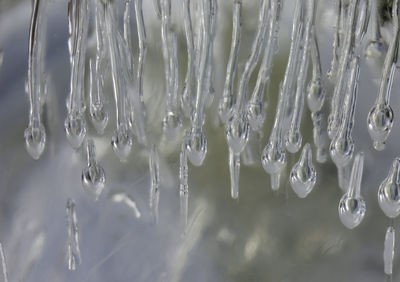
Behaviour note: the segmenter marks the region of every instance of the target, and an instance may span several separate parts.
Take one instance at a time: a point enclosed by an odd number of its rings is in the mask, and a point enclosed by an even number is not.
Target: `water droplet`
[[[201,130],[197,130],[194,128],[192,128],[191,131],[186,134],[185,140],[185,144],[187,152],[187,155],[191,163],[196,166],[201,166],[205,158],[207,151],[207,140],[205,136]]]
[[[37,120],[33,120],[24,133],[25,138],[25,142],[26,148],[31,157],[36,160],[39,159],[43,152],[45,147],[46,141],[46,134],[44,126]]]
[[[367,124],[368,122],[368,131],[373,141],[373,145],[376,150],[380,151],[385,148],[385,143],[387,138],[390,133],[393,126],[393,111],[389,104],[376,104],[371,110],[368,115]]]
[[[312,162],[312,152],[311,147],[309,143],[304,145],[299,161],[293,166],[290,175],[290,182],[292,187],[294,191],[300,198],[304,198],[311,192],[314,187],[316,183],[316,171]]]
[[[86,121],[82,113],[76,112],[70,112],[72,113],[68,114],[64,124],[64,126],[66,133],[67,138],[70,144],[74,149],[78,149],[81,146],[84,139],[86,135]]]
[[[226,126],[226,135],[228,144],[234,153],[240,154],[244,149],[247,143],[250,132],[250,127],[248,121],[246,117],[243,113],[235,113],[231,119],[230,118]]]
[[[352,229],[358,226],[364,218],[366,210],[366,205],[360,193],[362,176],[363,169],[364,157],[363,153],[356,154],[356,156],[353,164],[350,181],[347,193],[344,194],[341,199],[338,206],[339,216],[341,221],[347,228]]]
[[[388,175],[383,181],[380,186],[378,192],[378,200],[379,204],[385,215],[391,218],[397,217],[400,213],[400,158],[396,158],[393,162]]]
[[[86,168],[82,171],[82,176],[81,178],[84,191],[88,193],[96,201],[104,189],[105,183],[105,173],[103,168],[97,164],[95,149],[94,142],[89,138],[86,143],[87,164],[88,164]]]
[[[120,125],[117,129],[112,137],[112,142],[111,140],[112,147],[115,153],[120,160],[122,162],[126,162],[131,150],[132,146],[133,143],[131,134],[126,125]]]

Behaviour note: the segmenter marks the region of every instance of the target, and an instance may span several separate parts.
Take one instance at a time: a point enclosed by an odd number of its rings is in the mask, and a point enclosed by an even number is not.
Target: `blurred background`
[[[100,137],[91,126],[87,131],[96,143],[98,161],[106,171],[106,189],[96,203],[82,191],[81,172],[85,165],[84,155],[70,147],[64,134],[65,103],[69,88],[70,69],[68,47],[67,1],[48,1],[48,13],[46,64],[48,88],[44,113],[47,141],[45,152],[38,161],[33,161],[24,148],[24,130],[28,124],[29,103],[24,88],[27,72],[29,31],[31,0],[16,1],[0,0],[0,46],[5,54],[0,73],[0,238],[5,254],[9,281],[223,281],[384,281],[383,262],[383,246],[388,220],[378,206],[377,193],[379,185],[386,176],[393,160],[399,153],[400,126],[396,115],[400,111],[399,74],[395,74],[391,102],[395,115],[395,122],[385,150],[381,152],[374,151],[367,129],[367,114],[377,95],[382,62],[367,62],[362,58],[354,131],[356,150],[366,153],[361,192],[366,201],[367,209],[365,220],[354,230],[349,230],[340,223],[337,207],[343,192],[338,186],[336,168],[330,160],[324,164],[313,163],[317,169],[317,185],[307,199],[299,199],[290,188],[287,172],[298,159],[299,154],[291,155],[278,192],[271,192],[269,176],[261,166],[260,155],[270,133],[275,113],[279,86],[287,64],[294,5],[290,0],[284,1],[279,34],[279,51],[275,56],[270,88],[267,94],[268,100],[267,118],[261,135],[257,135],[252,146],[256,159],[254,165],[241,165],[239,201],[231,199],[228,163],[228,150],[223,126],[219,123],[216,108],[222,91],[231,41],[232,23],[232,1],[219,0],[214,54],[216,99],[207,113],[205,131],[208,142],[208,154],[202,167],[189,166],[189,224],[186,236],[182,236],[179,227],[179,158],[180,140],[170,143],[162,137],[161,122],[165,109],[165,82],[161,49],[160,25],[151,1],[143,1],[144,16],[149,46],[145,68],[144,97],[147,110],[147,126],[151,142],[158,144],[160,159],[160,218],[157,226],[153,222],[149,207],[150,177],[148,167],[148,154],[144,147],[136,143],[127,163],[121,163],[111,149],[110,142],[115,126],[115,118],[112,113],[105,134]],[[317,33],[320,46],[323,70],[326,75],[331,60],[334,17],[333,1],[318,0]],[[76,205],[82,262],[76,271],[69,271],[66,262],[67,233],[65,207],[68,198],[74,198]],[[243,1],[243,28],[239,64],[239,74],[249,54],[257,23],[260,0]],[[186,70],[186,47],[182,14],[178,0],[172,0],[173,24],[178,36],[180,93]],[[309,110],[305,109],[302,121],[303,142],[312,142],[312,124]],[[124,193],[134,200],[140,215],[122,203],[113,200],[116,193]],[[399,279],[398,243],[395,249],[394,280]],[[109,86],[107,109],[114,114],[114,100]],[[325,81],[324,86],[330,98],[334,86]],[[88,57],[93,56],[93,37],[88,43]],[[254,86],[256,78],[254,74],[250,86]],[[133,53],[137,57],[137,44]],[[184,128],[190,123],[185,121]]]

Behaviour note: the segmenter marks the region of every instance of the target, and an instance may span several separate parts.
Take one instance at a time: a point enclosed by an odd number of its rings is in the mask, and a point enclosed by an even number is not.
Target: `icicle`
[[[372,6],[371,9],[372,10],[371,15],[370,23],[371,29],[371,33],[372,37],[370,38],[365,51],[365,54],[368,59],[375,59],[379,58],[384,54],[387,49],[387,46],[383,40],[382,36],[381,35],[379,21],[379,13],[376,1],[370,1]]]
[[[159,198],[159,185],[160,181],[159,170],[159,159],[157,149],[155,145],[153,145],[150,152],[149,159],[149,166],[151,183],[150,192],[150,206],[155,223],[158,223],[159,214],[158,210]]]
[[[354,122],[354,117],[357,97],[358,85],[357,85],[359,73],[359,58],[355,55],[351,63],[350,72],[350,77],[348,83],[348,87],[346,91],[346,99],[342,110],[343,120],[339,129],[336,133],[330,145],[330,154],[333,161],[339,169],[340,168],[345,167],[350,161],[353,156],[354,148],[354,141],[352,135],[352,130]]]
[[[328,134],[331,139],[334,137],[340,125],[342,113],[341,105],[343,104],[343,96],[342,91],[346,84],[346,71],[353,52],[355,38],[357,19],[356,20],[357,13],[357,9],[359,5],[360,0],[354,0],[356,1],[351,1],[349,5],[348,18],[346,25],[346,32],[345,39],[343,45],[341,49],[341,53],[339,65],[337,75],[337,82],[336,82],[332,99],[331,110],[328,119]]]
[[[306,24],[305,26],[303,43],[300,65],[297,82],[297,86],[294,104],[294,108],[292,116],[290,120],[289,128],[288,132],[286,136],[286,147],[289,152],[293,153],[297,152],[300,148],[302,143],[302,138],[300,130],[300,126],[304,105],[304,96],[305,94],[304,87],[307,76],[309,57],[310,43],[313,31],[315,8],[315,0],[308,0],[307,15]]]
[[[316,171],[312,162],[312,153],[310,144],[306,143],[303,148],[299,160],[293,167],[290,174],[290,182],[293,189],[296,194],[301,198],[305,198],[311,192],[314,187],[316,183]]]
[[[166,83],[166,91],[167,95],[166,104],[166,115],[163,120],[163,126],[164,132],[168,138],[173,138],[177,136],[177,132],[180,128],[182,124],[181,118],[178,112],[177,91],[178,68],[176,44],[176,36],[172,30],[170,25],[171,17],[171,0],[160,0],[161,8],[161,28],[162,48],[164,63]]]
[[[204,114],[205,101],[208,94],[207,91],[204,91],[205,85],[205,79],[209,54],[210,35],[211,7],[210,0],[203,0],[201,11],[201,40],[202,38],[199,57],[197,81],[196,95],[195,108],[191,120],[192,126],[191,130],[187,132],[185,139],[186,144],[187,156],[192,164],[198,166],[203,163],[207,150],[207,141],[204,135],[202,128],[205,119]]]
[[[251,126],[252,130],[259,130],[263,125],[266,113],[265,105],[263,103],[263,99],[266,86],[270,79],[271,70],[272,68],[273,56],[275,52],[275,48],[277,45],[277,39],[279,27],[279,21],[281,2],[280,0],[270,0],[270,14],[268,28],[268,33],[266,39],[266,45],[264,51],[263,59],[261,63],[260,69],[257,77],[257,81],[251,97],[247,105],[247,117]]]
[[[301,34],[302,26],[301,18],[302,8],[302,1],[300,0],[296,2],[296,6],[291,37],[291,43],[288,63],[285,74],[283,84],[281,84],[273,128],[269,140],[262,153],[261,159],[264,170],[271,175],[271,186],[273,190],[279,189],[279,184],[280,174],[286,163],[286,154],[284,146],[284,141],[283,139],[285,135],[284,125],[285,117],[287,110],[287,105],[290,94],[288,90],[290,83],[294,76],[292,70],[297,63],[295,54],[298,50],[300,38],[299,34]]]
[[[341,199],[338,207],[339,215],[341,221],[347,228],[352,229],[359,225],[365,216],[366,208],[365,202],[361,195],[361,185],[363,169],[364,157],[363,153],[358,153],[355,158],[352,169],[350,181],[347,193],[344,194]]]
[[[239,195],[239,184],[240,164],[240,154],[236,153],[231,149],[229,149],[229,167],[230,171],[231,191],[231,197],[234,199],[238,199]]]
[[[79,265],[80,265],[81,261],[81,257],[79,243],[78,223],[77,218],[75,207],[76,206],[74,200],[68,199],[66,207],[67,223],[68,234],[67,247],[67,254],[68,270],[76,270]]]
[[[328,152],[327,148],[328,142],[328,136],[326,130],[326,123],[325,118],[323,113],[319,111],[316,112],[311,114],[312,119],[313,123],[313,141],[316,148],[316,158],[317,162],[321,163],[325,163],[327,161],[328,157]]]
[[[182,149],[180,155],[180,161],[179,174],[180,186],[179,190],[180,198],[180,215],[183,229],[186,230],[187,225],[188,221],[188,199],[189,195],[188,184],[188,168],[186,150],[185,146],[182,146]]]
[[[215,94],[215,90],[213,85],[214,71],[214,41],[216,33],[216,26],[217,4],[217,0],[210,0],[210,27],[209,31],[210,35],[209,52],[206,72],[205,77],[205,89],[208,94],[205,101],[205,107],[208,108],[211,106],[214,99]]]
[[[44,100],[45,92],[44,94],[45,88],[43,86],[43,73],[44,51],[45,46],[44,37],[45,28],[46,0],[35,0],[33,3],[33,10],[31,18],[29,41],[28,77],[27,89],[28,91],[30,105],[29,120],[29,124],[24,133],[26,149],[33,159],[39,159],[44,150],[46,142],[46,134],[45,129],[41,120],[42,106],[42,100]]]
[[[113,3],[108,2],[105,4],[106,24],[106,32],[108,41],[107,43],[109,49],[111,68],[111,74],[113,86],[115,102],[116,104],[116,115],[117,127],[112,138],[112,146],[115,153],[122,162],[126,161],[131,150],[132,144],[132,137],[129,129],[126,112],[127,89],[125,83],[126,78],[124,79],[123,65],[121,55],[121,51],[118,47],[123,48],[125,43],[116,27],[116,23],[114,18]]]
[[[393,28],[393,38],[390,44],[385,60],[381,80],[379,92],[375,104],[369,112],[367,121],[369,133],[373,141],[373,145],[375,149],[380,151],[384,149],[386,141],[391,131],[393,124],[393,111],[390,105],[389,106],[390,100],[391,89],[397,61],[399,45],[399,12],[398,10],[399,0],[395,0],[392,8]]]
[[[96,70],[96,67],[93,67],[93,60],[91,59],[89,63],[90,75],[90,87],[89,91],[90,107],[90,114],[92,122],[96,130],[99,134],[103,134],[106,126],[108,122],[108,114],[105,110],[104,107],[102,90],[103,84],[100,80],[102,80]]]
[[[242,0],[235,0],[233,10],[233,24],[232,35],[231,48],[228,61],[225,82],[223,92],[221,99],[219,103],[219,115],[222,122],[226,123],[228,119],[232,116],[232,114],[234,103],[234,97],[233,93],[234,81],[236,73],[238,57],[239,50],[240,46],[242,25]]]
[[[116,203],[122,203],[126,205],[133,213],[133,214],[137,219],[141,218],[141,213],[137,206],[137,205],[133,198],[125,193],[117,193],[113,195],[112,195],[111,199]]]
[[[182,95],[181,102],[181,107],[185,115],[189,118],[193,111],[193,88],[195,74],[195,68],[194,61],[195,57],[194,50],[194,37],[192,23],[192,19],[190,9],[190,0],[182,0],[182,4],[184,19],[185,31],[187,47],[187,58],[188,62],[186,76]]]
[[[87,139],[86,144],[87,166],[82,172],[82,183],[84,191],[88,193],[96,201],[104,189],[105,183],[105,173],[103,168],[97,164],[96,156],[95,147],[94,143],[92,139]]]
[[[86,122],[84,114],[86,108],[85,103],[85,89],[84,85],[85,61],[89,16],[88,0],[75,1],[69,0],[68,5],[69,35],[69,45],[71,69],[70,92],[67,107],[68,113],[64,125],[68,141],[74,149],[78,149],[81,145],[86,135]]]
[[[3,246],[0,242],[0,255],[1,263],[2,273],[0,281],[4,282],[8,282],[8,276],[7,271],[6,260],[4,252]]]
[[[307,97],[308,107],[313,113],[321,110],[323,106],[325,99],[325,92],[322,86],[322,70],[319,50],[316,32],[314,28],[311,51],[312,68],[313,72],[312,73],[312,77],[310,82],[308,86],[308,92]]]
[[[161,19],[162,15],[161,6],[161,1],[163,0],[153,0],[153,3],[156,14],[159,19]]]
[[[391,218],[397,217],[400,213],[400,158],[396,158],[393,162],[391,168],[387,177],[383,181],[380,185],[378,192],[378,200],[379,204],[385,215]]]
[[[143,15],[143,10],[142,6],[143,0],[135,0],[135,9],[136,21],[138,33],[139,52],[137,72],[137,82],[138,94],[143,102],[143,88],[144,68],[147,51],[147,39],[146,32]]]
[[[336,19],[335,28],[335,32],[333,42],[333,56],[330,68],[327,75],[332,80],[336,77],[337,73],[338,64],[340,51],[341,47],[340,40],[340,28],[343,9],[342,6],[344,6],[343,0],[336,0],[335,3]]]
[[[0,69],[1,69],[3,62],[3,55],[4,57],[3,53],[3,50],[0,46]]]
[[[393,226],[389,226],[386,231],[384,246],[383,258],[384,262],[384,271],[386,275],[392,275],[393,265],[394,252],[395,240],[395,230]]]

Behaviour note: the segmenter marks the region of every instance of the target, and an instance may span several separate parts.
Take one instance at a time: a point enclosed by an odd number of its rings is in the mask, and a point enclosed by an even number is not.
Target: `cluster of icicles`
[[[306,99],[313,123],[313,140],[317,163],[326,162],[329,155],[338,168],[339,186],[345,191],[338,208],[341,221],[348,228],[357,227],[365,216],[366,206],[360,192],[364,158],[360,151],[351,164],[355,151],[352,135],[360,69],[360,60],[363,56],[374,57],[384,56],[387,48],[378,97],[368,116],[368,128],[375,150],[382,150],[392,127],[393,113],[389,103],[391,87],[396,66],[399,40],[398,0],[394,1],[392,14],[393,36],[388,48],[381,38],[377,10],[373,0],[335,0],[336,19],[331,67],[327,79],[334,85],[329,116],[324,115],[325,90],[322,84],[323,76],[315,28],[316,0],[296,0],[288,62],[279,93],[273,128],[261,156],[262,165],[271,178],[272,190],[279,190],[281,174],[286,164],[286,150],[293,154],[302,148],[300,158],[290,171],[290,183],[295,193],[303,199],[311,192],[316,182],[316,171],[312,162],[312,147],[308,143],[303,146],[300,127]],[[261,0],[257,28],[250,52],[242,72],[237,75],[238,57],[241,40],[242,16],[242,0],[232,0],[233,10],[232,40],[223,92],[216,97],[213,85],[213,47],[216,28],[217,0],[203,0],[199,1],[181,0],[187,47],[187,69],[183,91],[178,91],[177,37],[171,26],[171,0],[154,0],[154,7],[161,24],[162,51],[165,71],[166,113],[162,123],[164,135],[172,138],[181,130],[183,117],[189,118],[191,126],[186,132],[182,141],[179,174],[182,223],[186,227],[188,210],[188,160],[195,166],[201,166],[207,153],[207,139],[203,132],[207,109],[213,102],[218,104],[218,113],[225,130],[229,151],[229,163],[232,198],[239,198],[239,178],[241,155],[245,150],[251,134],[262,129],[266,113],[264,94],[268,88],[274,55],[278,49],[279,18],[283,0]],[[89,20],[89,0],[69,0],[68,9],[70,63],[71,67],[70,92],[67,101],[67,115],[64,126],[68,141],[75,150],[84,145],[87,156],[87,165],[82,174],[82,183],[85,191],[97,199],[105,187],[105,172],[96,160],[94,142],[86,136],[86,103],[91,121],[98,134],[103,134],[110,114],[105,111],[103,87],[107,75],[111,73],[117,125],[111,141],[112,149],[121,161],[125,161],[130,153],[134,138],[148,149],[151,181],[150,206],[156,221],[158,216],[159,186],[159,173],[157,147],[149,144],[145,126],[146,112],[143,100],[143,76],[146,57],[146,34],[142,10],[142,0],[126,0],[122,32],[115,19],[116,1],[93,1],[95,18],[94,25],[97,50],[89,65],[90,83],[89,98],[85,97],[84,76]],[[26,89],[30,99],[29,125],[25,132],[26,149],[34,159],[38,159],[45,148],[46,132],[41,119],[41,114],[47,92],[44,70],[44,38],[46,11],[46,0],[34,0],[30,32],[28,81]],[[379,188],[378,197],[380,206],[388,217],[393,218],[400,214],[400,158],[396,158],[388,175]],[[74,201],[70,200],[67,204],[69,238],[68,245],[69,268],[74,269],[80,257]],[[387,230],[384,255],[386,273],[391,275],[394,246],[394,229],[392,225]],[[139,51],[135,73],[130,11],[134,4]],[[249,93],[249,80],[258,64],[259,69],[254,89]],[[307,88],[306,83],[310,59],[313,72]],[[363,44],[368,27],[373,30],[367,44]]]

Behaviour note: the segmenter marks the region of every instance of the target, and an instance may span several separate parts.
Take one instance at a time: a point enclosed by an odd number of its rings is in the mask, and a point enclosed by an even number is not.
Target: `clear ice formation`
[[[390,105],[390,97],[394,74],[395,73],[398,55],[399,43],[399,35],[400,31],[399,26],[399,10],[398,12],[399,1],[395,0],[392,8],[393,28],[392,40],[390,43],[389,48],[384,63],[380,85],[379,92],[374,105],[369,112],[367,120],[368,130],[369,133],[373,142],[373,146],[376,150],[380,151],[385,148],[385,143],[390,133],[393,126],[393,111]]]
[[[231,197],[234,199],[238,199],[239,195],[239,185],[240,165],[240,154],[236,153],[231,149],[229,149],[229,167],[230,173],[231,193]]]
[[[150,193],[150,201],[149,203],[153,218],[155,223],[158,223],[159,214],[158,210],[159,200],[159,192],[160,194],[159,187],[160,180],[159,169],[159,160],[157,148],[154,144],[151,148],[149,158],[150,184],[151,182]]]
[[[3,246],[0,242],[0,255],[1,263],[2,273],[0,281],[4,282],[8,282],[8,278],[7,269],[6,260],[4,252]]]
[[[312,152],[310,144],[306,143],[303,148],[299,160],[293,167],[290,173],[290,177],[289,178],[291,186],[295,193],[301,198],[305,198],[313,189],[316,183],[316,171],[312,162]]]
[[[114,93],[117,126],[111,140],[112,147],[115,153],[121,162],[125,162],[129,155],[132,147],[133,139],[132,135],[130,131],[126,112],[127,106],[127,71],[129,71],[129,66],[124,68],[124,62],[130,64],[122,59],[124,54],[124,46],[126,49],[126,44],[120,33],[117,29],[114,13],[114,7],[112,2],[108,2],[100,5],[104,5],[105,22],[107,38],[107,46],[109,51],[111,70],[111,74]]]
[[[69,270],[76,270],[79,265],[80,265],[81,261],[81,257],[79,243],[78,223],[77,219],[76,210],[76,204],[72,199],[68,199],[66,206],[67,226],[68,235],[67,244],[67,265]]]
[[[70,91],[67,103],[67,116],[65,120],[64,126],[67,138],[70,144],[74,149],[78,149],[81,145],[86,135],[86,121],[84,113],[86,108],[85,101],[85,87],[84,83],[85,65],[85,59],[87,43],[89,18],[89,9],[87,0],[73,1],[69,0],[68,5],[69,40],[68,38],[69,47],[71,70],[70,87]]]
[[[284,145],[284,136],[286,135],[285,124],[285,117],[287,113],[287,106],[290,96],[290,90],[292,86],[294,78],[294,70],[298,63],[297,58],[297,54],[299,50],[303,24],[304,1],[300,0],[296,2],[296,5],[291,36],[291,43],[288,62],[283,82],[281,85],[278,99],[278,103],[273,128],[267,144],[264,148],[262,154],[261,159],[263,167],[267,173],[269,173],[271,177],[271,186],[273,190],[277,190],[279,187],[280,174],[286,163],[286,154]]]
[[[278,47],[278,38],[280,10],[282,5],[280,0],[271,0],[270,3],[269,14],[268,31],[265,37],[265,41],[264,52],[257,78],[256,84],[252,94],[246,106],[246,112],[248,120],[252,130],[260,130],[264,122],[266,111],[266,105],[263,101],[264,97],[264,93],[266,90],[267,83],[269,82],[272,68],[273,56],[277,51]]]
[[[44,150],[46,142],[46,132],[41,118],[42,112],[42,108],[46,94],[46,82],[44,76],[44,71],[45,41],[46,19],[46,0],[35,0],[33,3],[33,10],[31,18],[29,37],[28,77],[27,90],[29,98],[30,109],[29,116],[29,124],[24,133],[25,140],[25,144],[27,151],[32,158],[36,160],[40,158]]]
[[[363,169],[364,159],[363,153],[358,153],[355,158],[353,164],[350,179],[349,186],[347,192],[341,197],[338,208],[339,216],[341,221],[347,228],[352,229],[358,226],[364,218],[366,210],[366,206],[364,201],[361,195],[361,185]]]
[[[322,68],[320,58],[319,48],[315,28],[314,30],[312,40],[311,52],[312,70],[312,77],[308,87],[307,101],[308,107],[312,113],[318,112],[322,109],[325,99],[325,91],[322,85]]]
[[[393,162],[388,175],[383,181],[380,185],[378,192],[378,201],[380,206],[382,210],[388,218],[393,218],[397,217],[400,213],[400,158],[396,158]]]
[[[385,274],[390,275],[392,275],[393,265],[394,252],[395,240],[395,230],[393,226],[389,226],[386,231],[385,237],[384,248],[383,256],[384,264],[384,270]]]
[[[305,94],[304,87],[307,76],[308,67],[310,54],[310,48],[312,37],[314,30],[315,0],[308,0],[307,3],[307,8],[305,12],[307,16],[304,29],[303,40],[302,44],[301,55],[299,58],[299,72],[298,72],[293,112],[291,117],[288,131],[286,135],[286,148],[289,152],[293,153],[297,152],[300,148],[302,144],[302,138],[300,130],[300,125],[303,112],[304,104],[304,96]]]
[[[376,1],[370,1],[371,3],[371,13],[370,26],[372,37],[373,38],[370,38],[366,47],[365,54],[368,59],[377,59],[381,57],[386,51],[387,50],[387,46],[385,42],[383,40],[380,29],[379,18],[379,13],[377,3]]]
[[[342,19],[343,14],[344,6],[345,5],[344,0],[335,0],[336,21],[335,24],[334,28],[335,30],[333,42],[333,56],[330,68],[327,74],[328,78],[332,79],[333,81],[336,77],[337,71],[339,58],[340,56],[340,49],[342,44],[341,41],[341,35],[342,33],[341,26],[343,18]]]
[[[326,119],[324,113],[320,111],[315,112],[311,113],[311,116],[313,124],[313,142],[316,148],[316,161],[319,163],[324,163],[327,161],[328,157],[328,151],[327,147],[328,143],[328,135],[326,129]]]
[[[202,129],[205,119],[205,106],[207,98],[209,94],[205,89],[209,90],[206,86],[207,62],[209,62],[211,38],[212,19],[213,5],[211,0],[203,0],[201,3],[199,20],[200,22],[200,33],[198,36],[200,41],[198,48],[198,59],[196,62],[197,66],[198,64],[195,96],[196,94],[194,110],[191,115],[191,129],[186,132],[185,140],[187,155],[191,163],[196,166],[201,166],[206,156],[207,148],[207,141]]]
[[[163,125],[164,133],[169,139],[177,136],[178,131],[182,125],[182,120],[178,110],[178,71],[177,48],[177,39],[175,34],[171,28],[171,0],[160,0],[161,14],[161,28],[162,50],[164,62],[166,85],[166,114],[163,120]]]
[[[235,100],[233,92],[235,78],[238,61],[238,58],[240,46],[242,25],[242,0],[235,0],[233,4],[233,21],[232,36],[231,47],[227,66],[225,82],[221,99],[219,103],[219,116],[222,122],[225,124],[232,115],[233,107],[235,103]]]
[[[188,220],[188,199],[189,195],[188,178],[188,165],[187,160],[186,149],[183,145],[180,154],[179,179],[180,183],[179,191],[180,199],[180,214],[183,228],[185,231],[187,226]]]
[[[94,200],[97,200],[104,189],[105,183],[105,173],[103,168],[97,164],[96,156],[95,145],[92,139],[87,139],[86,144],[86,151],[87,165],[82,172],[82,176],[81,180],[84,191],[90,195]]]

